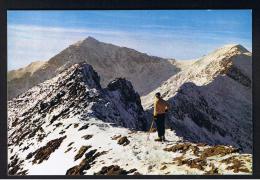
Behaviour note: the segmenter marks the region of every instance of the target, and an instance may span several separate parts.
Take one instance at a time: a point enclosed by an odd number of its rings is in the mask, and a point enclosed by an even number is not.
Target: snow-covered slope
[[[84,40],[74,44],[65,49],[53,57],[35,71],[32,73],[27,73],[21,74],[19,70],[11,72],[12,76],[17,78],[10,78],[8,85],[8,100],[24,92],[35,85],[53,77],[63,70],[76,63],[85,62],[93,66],[100,76],[101,80],[101,84],[104,88],[113,79],[121,77],[131,81],[134,87],[139,94],[143,95],[148,93],[160,85],[164,81],[181,70],[175,66],[174,61],[148,55],[129,48],[116,46],[111,44],[101,42],[91,37],[89,37]],[[29,67],[22,70],[28,72]]]
[[[24,93],[8,102],[8,166],[10,175],[104,175],[177,174],[252,174],[252,156],[248,154],[240,154],[237,149],[227,146],[211,146],[203,144],[190,143],[177,136],[174,131],[167,129],[166,134],[168,141],[163,143],[152,141],[156,136],[155,132],[151,133],[148,140],[148,133],[141,131],[147,127],[147,121],[141,103],[139,95],[135,92],[130,82],[120,78],[110,82],[106,88],[100,88],[99,77],[89,64],[75,64],[53,78],[35,86]]]
[[[251,72],[251,53],[240,45],[227,45],[198,60],[184,70],[173,76],[166,81],[159,87],[146,96],[142,97],[142,103],[145,109],[151,110],[155,92],[161,92],[164,99],[168,100],[172,106],[169,116],[169,125],[176,130],[177,134],[195,142],[204,142],[212,144],[229,144],[241,149],[244,152],[252,152],[252,92],[251,83],[252,79]]]
[[[169,142],[163,143],[152,141],[156,137],[156,133],[151,133],[149,140],[147,142],[147,133],[137,131],[131,131],[125,128],[113,127],[110,125],[94,118],[79,120],[78,116],[58,121],[61,125],[56,128],[52,127],[43,127],[45,133],[50,134],[39,142],[34,139],[25,141],[20,147],[15,147],[11,146],[9,149],[9,156],[13,159],[9,161],[9,173],[23,175],[169,175],[202,174],[252,174],[252,156],[249,154],[239,154],[236,149],[226,146],[216,146],[214,147],[203,144],[196,144],[182,141],[182,139],[175,135],[174,131],[167,130],[166,132]],[[89,127],[80,130],[84,125]]]

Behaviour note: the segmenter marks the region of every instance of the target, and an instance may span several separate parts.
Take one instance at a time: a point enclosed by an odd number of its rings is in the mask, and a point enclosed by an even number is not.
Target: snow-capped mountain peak
[[[212,144],[231,144],[245,152],[252,152],[252,93],[251,84],[252,80],[251,69],[252,61],[250,52],[240,45],[227,45],[196,61],[187,68],[173,76],[161,84],[161,86],[142,98],[142,102],[144,109],[151,110],[155,93],[160,92],[165,99],[171,103],[172,107],[171,115],[169,116],[170,126],[175,129],[178,134],[192,141],[199,142],[204,142]]]

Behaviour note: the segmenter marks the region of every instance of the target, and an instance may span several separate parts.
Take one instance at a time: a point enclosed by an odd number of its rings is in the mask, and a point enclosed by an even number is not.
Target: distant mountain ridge
[[[8,77],[7,75],[8,79],[7,80],[8,82],[14,79],[18,79],[24,76],[26,75],[24,74],[28,74],[27,73],[31,75],[32,74],[37,70],[43,66],[46,62],[44,61],[36,61],[29,64],[29,65],[23,68],[18,68],[20,69],[8,71]]]
[[[122,77],[132,82],[135,89],[142,95],[146,94],[153,90],[170,77],[181,70],[175,65],[175,61],[148,55],[129,48],[123,47],[101,42],[91,37],[89,37],[84,40],[71,45],[53,57],[37,69],[31,73],[24,73],[18,76],[19,70],[8,73],[8,100],[24,92],[35,85],[53,77],[63,70],[76,63],[85,62],[93,66],[93,68],[97,71],[101,78],[101,84],[104,88],[109,82],[115,78]],[[29,67],[27,67],[22,71],[28,72]]]

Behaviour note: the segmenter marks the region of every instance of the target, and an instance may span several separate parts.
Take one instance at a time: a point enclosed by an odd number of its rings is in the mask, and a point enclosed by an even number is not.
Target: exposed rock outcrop
[[[136,174],[134,175],[137,175],[138,172],[136,172],[138,170],[134,168],[135,169],[129,169],[131,170],[127,171],[121,168],[120,166],[116,165],[109,165],[111,166],[106,166],[102,167],[102,169],[98,172],[93,174],[96,175],[107,175],[109,176],[118,175],[116,176],[121,175],[127,175],[135,172]]]
[[[125,146],[129,144],[130,142],[126,136],[121,137],[120,140],[119,138],[117,143],[120,145],[121,145]]]

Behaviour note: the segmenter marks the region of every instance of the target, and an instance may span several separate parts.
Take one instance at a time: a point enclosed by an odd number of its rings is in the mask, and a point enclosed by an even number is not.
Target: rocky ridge
[[[142,97],[142,104],[146,110],[152,110],[153,97],[156,92],[161,92],[164,99],[168,100],[172,107],[168,117],[168,123],[169,127],[174,128],[177,134],[193,142],[203,142],[214,145],[219,144],[233,145],[238,148],[243,152],[252,153],[252,72],[251,68],[252,62],[250,52],[240,45],[227,45],[194,62],[191,66],[173,76],[166,81],[159,87],[146,96]]]
[[[205,144],[188,142],[176,135],[175,131],[170,130],[166,131],[167,142],[163,143],[147,140],[147,133],[139,130],[145,130],[148,124],[139,96],[134,90],[130,82],[121,78],[116,79],[108,84],[107,88],[102,88],[99,82],[99,76],[91,66],[83,63],[73,65],[53,78],[35,86],[17,97],[8,102],[8,171],[10,175],[138,175],[155,174],[159,175],[176,174],[252,174],[252,155],[239,153],[239,150],[233,147],[220,145],[212,146]],[[152,132],[149,139],[155,139],[156,133]]]

